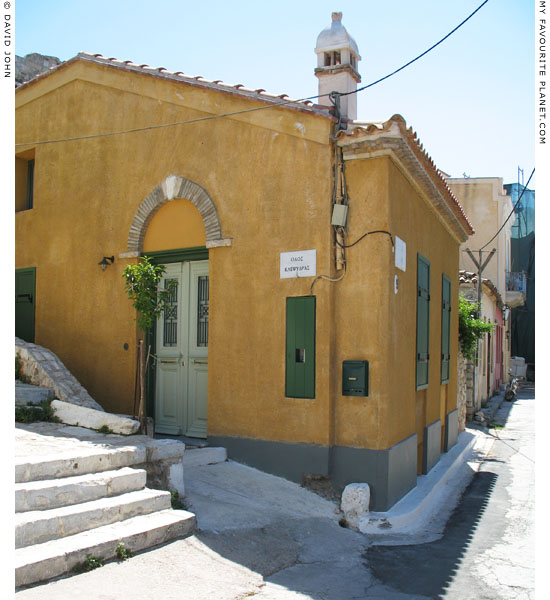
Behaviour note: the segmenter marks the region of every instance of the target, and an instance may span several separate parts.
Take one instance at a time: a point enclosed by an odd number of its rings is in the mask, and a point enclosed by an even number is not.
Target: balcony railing
[[[506,287],[507,291],[514,291],[521,292],[526,295],[527,282],[526,277],[526,272],[506,272]]]

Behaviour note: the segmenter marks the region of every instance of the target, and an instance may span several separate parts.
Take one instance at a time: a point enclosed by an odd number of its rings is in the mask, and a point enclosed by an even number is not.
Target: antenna
[[[520,172],[521,174],[521,184],[523,187],[524,183],[524,170],[518,166],[518,187],[519,189],[520,181]]]

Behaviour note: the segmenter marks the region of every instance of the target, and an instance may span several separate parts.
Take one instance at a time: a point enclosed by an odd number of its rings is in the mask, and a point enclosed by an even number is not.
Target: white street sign
[[[280,278],[312,277],[316,275],[316,249],[313,250],[309,250],[280,253]]]

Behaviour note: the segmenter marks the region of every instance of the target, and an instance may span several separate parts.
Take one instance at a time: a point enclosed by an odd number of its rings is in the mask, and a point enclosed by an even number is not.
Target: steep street
[[[495,437],[495,442],[447,525],[442,539],[427,544],[408,546],[372,546],[366,553],[367,564],[378,579],[401,591],[427,598],[470,599],[534,599],[534,545],[535,487],[534,436],[535,396],[534,386],[522,388],[515,403],[504,402],[494,418],[494,427],[488,433]]]
[[[196,535],[141,553],[125,562],[112,562],[91,572],[73,576],[16,592],[18,600],[44,599],[67,600],[80,596],[89,600],[146,600],[160,598],[167,600],[234,600],[251,597],[265,600],[300,599],[330,600],[375,599],[406,600],[439,599],[534,599],[534,389],[524,388],[515,403],[503,402],[488,433],[495,441],[449,520],[442,536],[431,536],[430,541],[400,537],[399,546],[390,537],[376,539],[339,526],[337,505],[292,483],[232,462],[189,469],[187,475],[187,501],[199,519]]]

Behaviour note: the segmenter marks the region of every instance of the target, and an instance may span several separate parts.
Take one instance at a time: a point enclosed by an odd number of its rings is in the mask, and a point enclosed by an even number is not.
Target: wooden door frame
[[[141,257],[148,256],[153,264],[165,264],[205,260],[209,260],[209,252],[206,247],[201,246],[188,248],[149,252],[142,252]],[[146,370],[147,412],[148,417],[155,415],[156,370],[152,368],[153,361],[150,360]],[[156,355],[156,341],[157,325],[156,321],[151,328],[146,332],[146,345],[151,347],[151,353]]]

